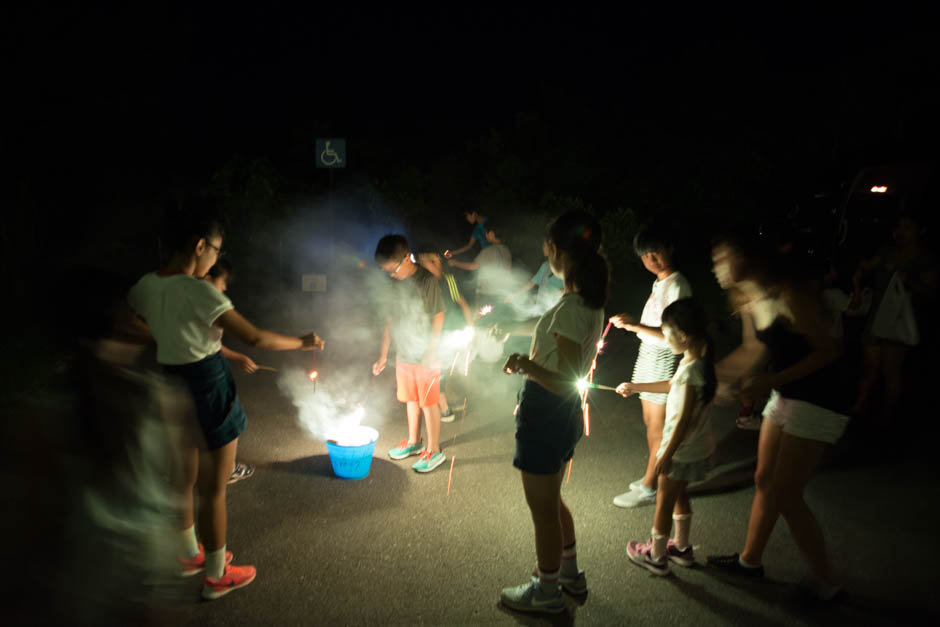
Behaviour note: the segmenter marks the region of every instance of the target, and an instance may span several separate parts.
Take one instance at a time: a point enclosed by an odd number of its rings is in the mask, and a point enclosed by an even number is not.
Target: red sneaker
[[[222,577],[218,579],[214,579],[207,577],[204,578],[204,586],[202,592],[203,599],[212,600],[217,599],[236,589],[243,587],[251,583],[256,578],[256,570],[254,566],[239,566],[227,565]]]
[[[181,568],[180,576],[189,577],[205,570],[206,564],[205,554],[203,545],[199,543],[199,552],[194,558],[184,558],[178,557],[177,560]],[[232,561],[233,555],[231,551],[226,551],[225,560],[226,566]]]

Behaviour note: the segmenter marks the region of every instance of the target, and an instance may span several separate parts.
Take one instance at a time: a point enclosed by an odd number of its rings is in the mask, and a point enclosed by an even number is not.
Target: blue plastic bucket
[[[353,480],[363,479],[368,476],[370,470],[372,458],[379,432],[370,427],[360,426],[353,439],[358,440],[369,440],[365,444],[350,446],[344,445],[342,441],[328,440],[327,447],[332,467],[336,476],[342,479]]]

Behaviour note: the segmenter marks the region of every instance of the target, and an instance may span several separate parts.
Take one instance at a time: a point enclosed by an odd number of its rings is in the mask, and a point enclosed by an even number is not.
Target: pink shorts
[[[397,398],[401,403],[417,402],[420,408],[435,406],[440,400],[440,391],[441,369],[439,365],[431,369],[424,368],[420,365],[396,361]]]

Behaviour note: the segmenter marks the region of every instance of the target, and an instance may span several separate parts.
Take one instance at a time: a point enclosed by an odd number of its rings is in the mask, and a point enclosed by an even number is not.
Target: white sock
[[[652,543],[652,547],[651,556],[653,560],[657,562],[662,561],[665,555],[668,540],[668,536],[659,532],[654,527],[651,531]]]
[[[215,579],[219,579],[224,575],[225,563],[226,545],[223,545],[220,549],[206,553],[206,576]]]
[[[675,530],[674,541],[676,546],[680,551],[684,551],[689,546],[690,540],[689,540],[691,524],[691,520],[692,512],[685,514],[673,514],[672,518],[674,522]]]
[[[655,494],[657,490],[654,488],[649,488],[646,486],[642,484],[640,484],[638,488],[640,490],[645,494],[649,495],[651,494]]]
[[[570,578],[576,578],[579,572],[577,562],[576,543],[572,543],[569,547],[564,548],[562,552],[562,559],[560,573],[564,576]]]
[[[747,562],[739,555],[738,559],[739,563],[742,567],[747,568],[753,569],[760,568],[760,564],[755,565]]]
[[[559,571],[557,570],[549,572],[544,571],[540,568],[538,569],[539,585],[542,591],[548,594],[556,594],[559,589]]]
[[[181,531],[181,546],[182,556],[190,559],[196,557],[200,551],[197,539],[195,533],[195,527],[193,525],[188,528]]]

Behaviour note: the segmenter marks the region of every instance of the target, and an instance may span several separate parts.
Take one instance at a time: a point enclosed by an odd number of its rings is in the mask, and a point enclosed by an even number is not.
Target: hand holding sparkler
[[[524,365],[523,360],[528,360],[527,356],[517,353],[513,353],[508,358],[503,367],[504,372],[507,374],[511,374],[524,373],[523,368]]]
[[[618,389],[610,386],[594,383],[582,378],[575,383],[580,394],[588,390],[595,390],[618,391]]]
[[[387,362],[387,357],[382,357],[376,361],[373,365],[372,370],[373,376],[377,376],[385,369]]]
[[[451,259],[452,255],[451,251],[449,249],[444,251],[443,256],[447,259]]]
[[[255,372],[261,368],[249,357],[247,355],[241,354],[236,360],[240,365],[244,372],[251,374]]]
[[[625,313],[613,316],[608,320],[611,324],[620,329],[626,330],[630,332],[636,332],[637,321],[633,317]]]
[[[615,388],[616,392],[625,398],[637,392],[633,387],[632,382],[623,382]]]
[[[302,344],[300,350],[309,350],[318,349],[323,350],[325,346],[324,340],[316,335],[316,333],[308,333],[310,334],[300,337]]]

